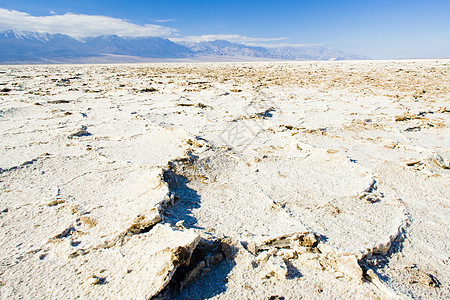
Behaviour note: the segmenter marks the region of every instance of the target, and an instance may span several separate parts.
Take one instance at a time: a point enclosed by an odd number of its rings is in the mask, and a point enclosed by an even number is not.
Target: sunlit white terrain
[[[84,298],[95,299],[300,299],[353,299],[420,298],[447,299],[450,294],[449,238],[450,202],[450,60],[413,60],[404,61],[194,63],[123,65],[72,65],[0,66],[0,294],[2,299]]]

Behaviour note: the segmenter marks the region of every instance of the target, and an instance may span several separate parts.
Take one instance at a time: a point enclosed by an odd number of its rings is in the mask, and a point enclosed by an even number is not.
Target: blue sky
[[[74,36],[112,34],[136,36],[143,35],[163,36],[176,40],[203,40],[222,39],[256,45],[275,44],[319,44],[376,58],[445,57],[450,57],[450,0],[440,0],[418,1],[414,0],[368,1],[288,1],[284,0],[272,1],[205,1],[185,1],[163,0],[158,1],[72,0],[59,1],[49,0],[0,0],[0,31],[6,29],[59,32]]]

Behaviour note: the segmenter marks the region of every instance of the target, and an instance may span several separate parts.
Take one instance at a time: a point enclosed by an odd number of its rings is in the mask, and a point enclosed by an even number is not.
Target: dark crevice
[[[150,226],[144,227],[134,234],[141,234],[150,232],[156,224]]]
[[[203,299],[215,296],[226,290],[227,275],[235,265],[234,258],[230,253],[238,253],[234,246],[227,243],[227,239],[201,239],[191,256],[187,257],[187,252],[183,259],[177,259],[175,263],[179,265],[170,282],[154,299],[182,299],[191,298],[190,294],[192,293],[191,288],[195,291],[195,298]],[[201,281],[206,277],[210,278],[212,275],[215,279],[211,285],[203,286]],[[202,288],[200,292],[195,286],[199,284]]]
[[[198,298],[203,299],[213,297],[225,291],[228,274],[235,265],[234,256],[238,250],[230,238],[219,238],[212,237],[201,239],[192,253],[185,253],[181,251],[177,254],[174,262],[177,268],[168,285],[153,299],[185,299]],[[198,220],[192,215],[192,210],[201,207],[201,198],[197,191],[187,186],[192,180],[196,180],[203,168],[203,162],[199,162],[197,156],[189,152],[185,157],[170,161],[167,168],[163,170],[162,179],[168,184],[174,203],[164,211],[164,222],[176,227],[178,222],[182,221],[182,226],[187,229],[193,228],[202,230],[203,228],[196,226]]]
[[[382,273],[381,270],[387,268],[393,256],[399,253],[403,250],[403,243],[407,236],[406,233],[406,229],[402,229],[396,238],[391,243],[389,250],[385,253],[372,253],[371,255],[367,255],[358,262],[363,272],[363,278],[368,282],[372,282],[372,278],[368,275],[368,271],[371,270],[375,273],[378,278],[387,285],[390,280],[389,276]]]
[[[284,261],[286,265],[287,269],[287,277],[285,278],[290,279],[301,278],[303,275],[289,260],[285,259]]]
[[[201,203],[201,198],[197,191],[189,187],[188,185],[192,178],[195,178],[195,174],[199,172],[196,168],[196,162],[198,157],[190,153],[189,152],[187,157],[174,160],[168,163],[168,168],[163,171],[163,180],[168,184],[170,192],[173,194],[175,204],[164,211],[165,221],[173,226],[175,226],[177,222],[182,221],[185,228],[205,229],[197,226],[197,219],[191,214],[192,210],[200,207]]]

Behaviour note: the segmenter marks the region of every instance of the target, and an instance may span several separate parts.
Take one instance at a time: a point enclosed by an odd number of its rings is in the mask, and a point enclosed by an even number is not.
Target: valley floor
[[[0,295],[2,299],[57,299],[61,298],[118,299],[347,299],[448,299],[450,295],[450,225],[450,60],[405,61],[190,63],[96,65],[0,66]]]

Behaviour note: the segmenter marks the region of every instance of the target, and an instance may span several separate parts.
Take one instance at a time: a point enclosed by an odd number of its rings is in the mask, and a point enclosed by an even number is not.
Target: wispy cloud
[[[124,19],[110,17],[99,15],[92,15],[76,14],[69,12],[61,15],[51,11],[49,16],[33,16],[28,13],[0,8],[0,31],[8,30],[25,31],[31,31],[66,34],[73,37],[80,37],[104,35],[133,36],[147,36],[168,37],[175,42],[185,41],[194,42],[204,42],[218,40],[226,40],[232,42],[245,44],[251,46],[260,46],[282,45],[274,42],[287,40],[287,37],[265,38],[267,37],[250,37],[237,34],[217,34],[177,37],[177,30],[173,28],[160,25],[150,24],[139,25]],[[161,19],[153,21],[159,23],[164,23],[174,21],[176,19]]]
[[[158,19],[160,20],[155,20],[155,22],[160,23],[172,22],[176,20],[174,19]]]
[[[317,47],[324,46],[324,44],[323,43],[317,44],[299,44],[279,43],[271,43],[273,44],[265,43],[245,43],[246,45],[251,46],[259,46],[269,48],[289,47],[300,48]]]
[[[241,43],[264,42],[268,42],[279,41],[288,39],[287,37],[269,38],[253,37],[249,37],[236,34],[216,34],[212,35],[190,36],[179,38],[171,38],[171,40],[175,41],[200,42],[204,42],[218,40],[226,40],[232,42]]]
[[[115,34],[121,36],[149,36],[168,37],[174,35],[178,30],[160,25],[148,24],[140,25],[132,23],[127,20],[98,15],[90,15],[67,13],[63,15],[35,16],[22,12],[0,8],[0,31],[8,30],[27,31],[31,31],[66,34],[75,37],[106,35]]]

